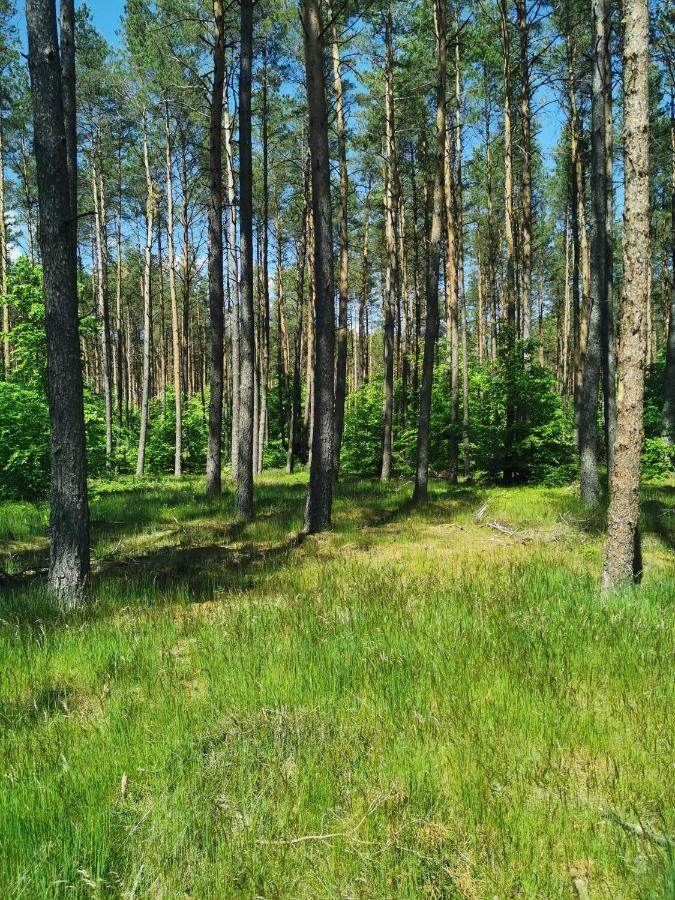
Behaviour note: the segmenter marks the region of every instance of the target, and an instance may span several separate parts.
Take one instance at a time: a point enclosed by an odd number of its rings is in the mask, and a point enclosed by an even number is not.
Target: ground
[[[675,484],[649,485],[643,493],[644,581],[639,589],[605,597],[599,595],[603,516],[586,516],[571,488],[485,488],[434,482],[429,504],[411,509],[409,483],[346,482],[337,489],[334,531],[300,542],[306,475],[267,475],[257,483],[256,521],[248,526],[234,520],[231,487],[221,502],[205,501],[200,479],[97,482],[92,489],[94,575],[90,610],[65,620],[43,593],[48,514],[45,505],[0,503],[0,897],[531,898],[570,898],[576,889],[592,898],[671,898],[674,893],[673,638]]]

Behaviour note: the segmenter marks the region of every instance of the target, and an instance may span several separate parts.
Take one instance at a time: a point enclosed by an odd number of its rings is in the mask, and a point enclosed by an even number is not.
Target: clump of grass
[[[92,504],[96,567],[90,610],[66,620],[51,608],[41,586],[14,578],[0,605],[0,755],[4,788],[0,795],[0,892],[4,896],[168,896],[561,897],[570,897],[572,873],[582,873],[592,896],[667,897],[673,886],[670,850],[626,831],[602,815],[603,808],[663,836],[674,835],[671,716],[672,599],[675,589],[668,531],[656,526],[645,537],[646,580],[640,590],[602,599],[597,591],[603,537],[567,489],[488,489],[435,483],[428,505],[411,509],[408,486],[354,481],[338,487],[333,532],[300,543],[305,475],[290,478],[273,475],[259,481],[255,523],[236,522],[231,491],[218,503],[203,500],[200,480],[140,482],[95,491]],[[644,523],[669,521],[674,491],[667,485],[646,493]],[[38,517],[23,537],[28,543],[45,523]]]

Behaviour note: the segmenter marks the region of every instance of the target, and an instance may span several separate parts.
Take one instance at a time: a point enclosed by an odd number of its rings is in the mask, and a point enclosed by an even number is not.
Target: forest
[[[673,768],[675,541],[675,4],[670,0],[42,0],[0,0],[0,774],[0,895],[4,897],[526,898],[675,897],[675,782]]]

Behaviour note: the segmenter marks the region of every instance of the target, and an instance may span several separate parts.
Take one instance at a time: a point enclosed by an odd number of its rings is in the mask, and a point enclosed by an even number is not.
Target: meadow
[[[93,575],[89,609],[64,618],[44,593],[48,511],[45,504],[0,503],[0,897],[72,897],[457,898],[663,898],[675,896],[674,709],[675,481],[644,485],[642,515],[644,578],[640,588],[603,597],[598,591],[604,528],[602,514],[587,515],[576,499],[578,489],[432,484],[429,503],[411,508],[409,483],[348,480],[337,487],[333,531],[316,537],[300,537],[307,476],[271,473],[257,481],[255,522],[236,521],[231,484],[219,503],[204,499],[202,478],[99,481],[92,483]]]

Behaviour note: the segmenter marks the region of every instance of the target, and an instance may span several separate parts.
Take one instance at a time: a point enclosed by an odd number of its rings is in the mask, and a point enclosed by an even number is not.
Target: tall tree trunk
[[[172,331],[173,380],[175,411],[175,438],[174,475],[178,477],[182,475],[182,375],[179,320],[176,281],[176,270],[174,236],[174,212],[172,154],[172,141],[169,114],[169,103],[165,101],[165,162],[167,209],[167,231],[168,273]]]
[[[304,289],[307,251],[308,229],[308,214],[311,201],[310,166],[309,153],[306,159],[304,175],[303,207],[301,217],[301,230],[300,237],[296,245],[296,305],[297,327],[295,339],[293,383],[293,395],[290,407],[286,473],[290,474],[294,471],[297,437],[296,433],[301,411],[302,371],[304,304]]]
[[[183,248],[182,261],[182,319],[181,342],[181,364],[183,397],[187,398],[191,391],[190,386],[190,311],[191,287],[190,234],[189,199],[186,134],[181,129],[180,152],[180,177],[182,201],[181,206],[181,219]]]
[[[257,446],[256,473],[261,473],[263,466],[263,459],[267,433],[269,400],[270,338],[270,300],[269,277],[269,138],[268,83],[267,42],[263,46],[262,113],[262,217],[259,230],[261,262],[259,269],[261,275],[262,297],[259,338],[260,353],[259,358],[259,381],[260,393]]]
[[[604,426],[605,448],[608,471],[608,482],[611,481],[616,428],[616,355],[613,305],[614,287],[613,237],[614,223],[613,158],[612,60],[611,55],[611,10],[607,7],[606,12],[604,33],[606,62],[605,63],[605,135],[606,157],[606,242],[605,293],[603,299],[601,329],[602,355],[602,378],[604,409]]]
[[[456,205],[454,169],[454,148],[451,129],[447,131],[445,151],[444,185],[445,205],[445,235],[446,239],[445,260],[445,291],[446,325],[448,360],[451,385],[449,457],[449,480],[451,484],[457,484],[459,439],[458,434],[459,395],[458,316],[458,266]]]
[[[624,292],[620,323],[618,366],[618,402],[616,439],[602,583],[607,590],[638,576],[640,568],[638,523],[640,480],[640,461],[643,439],[643,400],[646,345],[646,309],[649,302],[651,256],[650,250],[649,128],[649,12],[647,0],[632,0],[624,5],[624,247]]]
[[[149,410],[149,403],[151,384],[152,339],[152,298],[151,275],[153,231],[155,208],[154,187],[151,176],[149,163],[147,129],[147,115],[144,110],[142,128],[143,154],[146,183],[146,240],[144,252],[143,287],[143,368],[140,429],[136,471],[136,476],[142,476],[144,472]]]
[[[446,128],[447,37],[444,0],[434,0],[434,22],[438,68],[436,92],[436,127],[435,168],[431,230],[429,234],[428,257],[426,277],[426,321],[416,456],[416,474],[413,501],[418,502],[426,499],[428,492],[429,446],[432,389],[436,341],[438,333],[438,289],[444,196],[444,179]]]
[[[97,134],[92,157],[92,193],[94,205],[96,245],[98,304],[99,314],[101,321],[101,348],[102,378],[104,398],[106,455],[108,464],[112,455],[113,408],[112,351],[109,306],[108,271],[107,220],[104,189],[99,157],[99,139]]]
[[[6,298],[8,287],[7,281],[8,269],[8,255],[5,201],[5,183],[4,170],[5,166],[3,136],[4,121],[0,110],[0,295]],[[2,353],[4,378],[9,379],[11,372],[11,351],[9,339],[10,325],[10,312],[8,302],[2,302],[2,342],[3,346]]]
[[[253,0],[241,0],[241,41],[239,95],[240,197],[241,286],[240,293],[240,387],[236,507],[238,515],[249,520],[253,517],[253,468],[254,380],[255,352],[254,343],[253,270],[252,176],[251,101],[252,31],[252,10]]]
[[[115,344],[116,373],[115,386],[117,430],[117,444],[118,449],[121,441],[123,424],[124,382],[122,339],[122,265],[121,208],[118,208],[116,218],[116,285],[115,289],[116,299]]]
[[[532,185],[531,116],[530,57],[529,38],[530,25],[528,21],[526,0],[516,0],[519,37],[521,86],[521,113],[523,137],[522,158],[522,232],[521,265],[522,293],[521,299],[522,313],[522,338],[529,341],[531,334],[532,295],[532,238],[533,226]]]
[[[229,261],[233,292],[231,312],[231,354],[232,376],[232,400],[231,455],[232,477],[236,484],[237,479],[239,429],[240,367],[240,339],[239,335],[240,303],[239,269],[237,251],[236,204],[232,139],[232,123],[228,103],[224,103],[224,138],[225,142],[227,199],[229,212],[228,219],[229,241]]]
[[[386,253],[385,290],[383,314],[384,397],[383,412],[383,443],[381,477],[384,482],[391,477],[393,441],[394,371],[394,329],[397,304],[398,264],[396,238],[396,214],[398,206],[398,183],[396,167],[396,150],[393,82],[392,11],[389,3],[385,27],[386,62],[385,67],[385,126],[386,130],[385,163],[385,243]]]
[[[463,452],[463,473],[466,478],[469,474],[469,399],[467,314],[465,289],[464,246],[463,189],[462,151],[462,124],[461,113],[462,95],[460,45],[458,35],[455,45],[455,158],[456,162],[455,183],[455,192],[457,249],[458,305],[461,311],[462,371],[462,398],[463,420],[462,424]]]
[[[64,103],[64,97],[75,98],[74,44],[72,54],[66,54],[61,73],[54,0],[26,0],[26,11],[33,118],[34,151],[36,156],[45,309],[50,425],[51,489],[49,588],[66,608],[74,607],[80,601],[89,575],[89,524],[82,374],[79,341],[76,272],[76,196],[71,189],[76,177],[75,170],[68,162],[76,164],[76,148],[72,147],[74,118],[70,119],[75,107]],[[73,23],[72,5],[68,13],[68,30]]]
[[[512,91],[510,61],[510,25],[508,15],[508,0],[499,0],[503,66],[504,133],[504,231],[506,250],[507,282],[506,311],[506,323],[511,333],[506,335],[509,345],[513,340],[516,321],[516,276],[513,197],[513,150],[512,127]]]
[[[225,65],[224,42],[224,17],[222,0],[213,0],[214,37],[213,58],[214,70],[210,108],[209,142],[208,272],[210,330],[211,340],[209,416],[209,424],[206,469],[206,493],[208,497],[219,497],[221,492],[223,393],[224,296],[223,277],[223,221],[222,135]]]
[[[591,253],[589,310],[581,383],[579,393],[578,437],[580,460],[580,486],[582,502],[589,506],[597,506],[600,500],[599,493],[597,426],[597,409],[603,347],[601,338],[602,310],[607,298],[606,274],[607,250],[606,120],[605,101],[606,80],[605,73],[606,57],[605,34],[605,0],[592,0],[593,40],[591,135],[592,153],[591,178]]]
[[[670,293],[666,355],[666,366],[664,376],[664,400],[662,414],[662,436],[671,445],[675,445],[675,84],[671,78],[671,118],[670,127],[672,162],[671,201],[671,270]]]
[[[161,402],[162,416],[166,415],[167,395],[167,367],[166,326],[164,280],[164,269],[162,239],[162,218],[160,213],[157,217],[157,248],[159,307],[159,381],[161,392]]]
[[[369,179],[364,205],[364,238],[362,254],[362,265],[361,274],[362,278],[359,305],[359,338],[358,345],[359,367],[359,384],[367,383],[369,374],[368,353],[367,309],[370,292],[369,249],[370,201],[371,184]]]
[[[290,409],[288,405],[289,393],[290,352],[283,279],[283,247],[281,214],[279,196],[277,192],[275,208],[275,239],[277,255],[276,289],[277,295],[277,329],[278,333],[277,350],[277,375],[279,394],[279,423],[280,433],[283,434],[288,424],[288,416]]]
[[[309,123],[308,137],[312,164],[312,195],[315,253],[315,308],[316,358],[314,382],[312,451],[309,488],[305,516],[305,531],[315,534],[331,525],[334,454],[334,371],[335,325],[330,168],[328,133],[328,117],[325,86],[323,29],[318,0],[302,0],[302,15]]]
[[[349,185],[347,165],[345,120],[344,111],[343,88],[337,26],[334,16],[332,0],[329,0],[327,9],[331,21],[332,41],[332,58],[336,109],[337,145],[339,168],[340,195],[338,213],[339,238],[340,242],[338,324],[336,338],[335,417],[334,472],[336,479],[339,473],[340,454],[344,424],[344,414],[346,390],[347,348],[347,322],[349,295],[349,255],[348,210]]]

